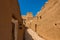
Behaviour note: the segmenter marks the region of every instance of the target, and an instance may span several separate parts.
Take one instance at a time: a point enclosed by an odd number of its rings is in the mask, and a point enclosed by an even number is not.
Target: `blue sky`
[[[41,8],[47,0],[18,0],[20,8],[21,14],[22,15],[26,15],[27,12],[32,12],[32,13],[34,17],[37,13],[37,12],[41,10]]]

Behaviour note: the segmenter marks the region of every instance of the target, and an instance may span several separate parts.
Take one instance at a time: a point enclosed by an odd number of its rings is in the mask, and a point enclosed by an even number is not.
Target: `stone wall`
[[[46,40],[60,40],[60,0],[48,0],[48,2],[42,7],[41,11],[37,13],[36,17],[33,17],[32,21],[31,20],[29,22],[30,24],[28,25],[30,29],[31,28],[33,31],[35,31],[38,35],[46,39]],[[37,26],[35,27],[35,26]],[[27,19],[26,19],[27,20]],[[36,25],[35,25],[36,24]]]
[[[39,36],[36,32],[29,28],[25,30],[25,40],[45,40],[45,39]]]
[[[22,19],[20,13],[19,6],[17,0],[0,0],[0,40],[12,40],[12,28],[13,28],[11,20],[12,20],[12,15],[13,17],[14,18],[17,20],[18,20],[19,24],[22,24]],[[20,30],[20,32],[21,32],[21,31]]]
[[[48,4],[45,5],[45,8],[41,11],[40,15],[38,17],[42,16],[41,17],[37,25],[39,26],[37,27],[37,33],[47,39],[47,40],[60,40],[59,36],[60,37],[60,32],[59,31],[60,31],[60,28],[59,27],[60,27],[60,11],[59,10],[60,10],[60,3],[59,3],[59,0],[55,0],[51,2],[49,1]],[[44,11],[44,13],[42,13]],[[49,5],[49,4],[51,4]],[[46,9],[44,10],[44,9]],[[47,6],[46,5],[47,5]]]

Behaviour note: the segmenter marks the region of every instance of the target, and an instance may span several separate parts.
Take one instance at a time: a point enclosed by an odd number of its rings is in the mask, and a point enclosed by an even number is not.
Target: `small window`
[[[40,20],[42,18],[40,15]]]
[[[57,25],[56,23],[55,25]]]

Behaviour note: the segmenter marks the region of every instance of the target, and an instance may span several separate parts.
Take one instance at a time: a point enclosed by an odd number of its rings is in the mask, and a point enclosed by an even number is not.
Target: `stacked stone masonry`
[[[60,40],[60,0],[48,0],[48,3],[45,4],[42,8],[40,12],[37,13],[37,15],[35,17],[32,17],[32,19],[31,20],[27,20],[28,18],[25,16],[26,19],[27,21],[26,22],[27,25],[26,26],[30,28],[34,31],[40,36],[46,39],[46,40]],[[35,24],[37,24],[35,25]],[[36,25],[38,25],[36,26]],[[24,18],[23,18],[24,19]]]

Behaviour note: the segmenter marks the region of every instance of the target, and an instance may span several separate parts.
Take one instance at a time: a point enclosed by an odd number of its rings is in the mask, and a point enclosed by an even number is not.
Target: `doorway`
[[[35,24],[35,32],[37,32],[37,24]]]

